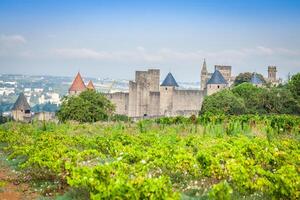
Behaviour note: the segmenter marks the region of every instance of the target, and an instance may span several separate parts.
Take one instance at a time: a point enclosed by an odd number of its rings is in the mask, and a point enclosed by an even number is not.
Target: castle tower
[[[12,109],[12,114],[13,118],[15,121],[19,121],[30,122],[31,118],[31,110],[30,105],[29,105],[25,96],[23,93],[20,93],[18,98],[15,103]]]
[[[216,70],[215,71],[207,83],[207,95],[210,95],[219,91],[227,87],[229,85],[223,76],[220,71]]]
[[[159,105],[152,105],[158,102],[159,82],[160,74],[160,70],[156,69],[150,69],[147,71],[136,71],[135,80],[136,81],[130,81],[129,84],[129,104],[128,115],[131,117],[139,117],[144,116],[144,117],[148,116],[159,115],[158,111]],[[153,111],[153,107],[156,107],[156,111]]]
[[[276,66],[268,66],[268,81],[272,82],[276,82],[276,73],[277,71]]]
[[[163,115],[168,116],[172,115],[173,105],[173,97],[175,88],[179,86],[171,73],[168,73],[168,74],[164,80],[160,87],[160,115]]]
[[[70,88],[69,89],[69,94],[72,95],[76,94],[80,94],[81,92],[86,90],[86,87],[81,76],[79,72],[78,72]]]
[[[208,77],[208,73],[206,63],[206,61],[205,58],[203,64],[200,77],[201,82],[201,86],[200,84],[201,88],[200,89],[204,90],[206,87],[206,85]]]

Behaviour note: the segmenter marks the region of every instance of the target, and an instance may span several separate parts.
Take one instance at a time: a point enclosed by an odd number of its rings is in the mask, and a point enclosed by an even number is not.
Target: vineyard
[[[58,197],[77,199],[300,199],[300,117],[284,115],[264,116],[249,115],[235,116],[210,116],[206,116],[186,118],[180,117],[140,121],[136,123],[130,122],[102,122],[91,124],[80,124],[68,122],[63,124],[39,123],[26,124],[10,122],[0,126],[0,148],[5,160],[20,175],[20,181],[28,183],[45,198],[54,199]]]

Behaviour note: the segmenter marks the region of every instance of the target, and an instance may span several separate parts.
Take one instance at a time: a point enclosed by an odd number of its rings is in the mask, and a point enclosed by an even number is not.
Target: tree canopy
[[[209,96],[206,96],[202,105],[201,113],[223,114],[241,114],[245,112],[245,105],[243,99],[238,97],[233,94],[233,92],[228,89],[226,89]]]
[[[102,94],[95,91],[90,90],[86,90],[77,96],[68,96],[64,98],[61,106],[59,111],[58,111],[57,115],[60,121],[74,120],[81,122],[94,122],[102,120],[106,120],[112,115],[115,108],[113,104]]]
[[[226,114],[230,115],[235,114],[300,114],[300,104],[297,100],[293,95],[293,90],[289,90],[288,87],[273,87],[269,88],[261,87],[256,87],[249,83],[243,83],[239,85],[234,87],[230,91],[229,89],[223,90],[212,95],[205,97],[202,107],[201,113]]]
[[[299,101],[300,101],[300,73],[296,73],[298,74],[293,75],[291,79],[290,81],[289,79],[288,87],[292,93],[295,98]]]

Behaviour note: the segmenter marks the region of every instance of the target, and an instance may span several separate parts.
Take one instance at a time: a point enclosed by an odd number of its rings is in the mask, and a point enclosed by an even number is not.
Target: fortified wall
[[[129,81],[129,93],[118,93],[106,94],[104,95],[116,105],[116,113],[129,116],[130,117],[142,117],[165,116],[172,116],[183,115],[187,116],[198,113],[201,108],[204,95],[204,90],[179,90],[176,81],[170,72],[164,81],[160,86],[160,70],[156,69],[150,69],[147,71],[136,71],[135,76],[135,81]]]

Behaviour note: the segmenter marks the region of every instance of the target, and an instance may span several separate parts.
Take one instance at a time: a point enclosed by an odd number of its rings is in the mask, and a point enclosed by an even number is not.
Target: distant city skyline
[[[121,79],[134,79],[134,71],[155,68],[161,70],[161,77],[165,77],[170,70],[178,82],[199,82],[203,59],[206,58],[208,70],[212,72],[214,65],[231,65],[234,75],[244,72],[256,72],[267,76],[267,66],[276,64],[278,71],[278,76],[286,80],[288,73],[293,74],[300,71],[300,1],[292,0],[245,0],[209,0],[199,1],[195,0],[137,1],[132,0],[126,1],[114,0],[110,1],[48,0],[39,1],[31,0],[1,0],[0,5],[0,74],[48,75],[73,77],[79,71],[86,77]]]

